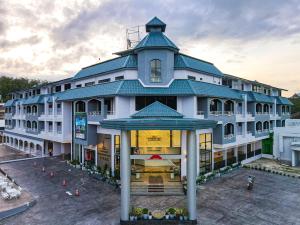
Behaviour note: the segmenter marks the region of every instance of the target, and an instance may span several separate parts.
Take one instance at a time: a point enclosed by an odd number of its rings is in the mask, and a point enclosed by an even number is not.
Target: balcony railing
[[[107,113],[107,115],[113,115],[114,113],[114,111],[112,110],[108,110]]]
[[[233,138],[234,138],[234,134],[227,134],[229,135],[224,135],[224,139],[229,140]]]
[[[210,111],[210,114],[216,116],[222,115],[222,111]]]
[[[197,111],[197,115],[204,115],[204,111]]]
[[[252,117],[253,115],[253,113],[251,112],[247,112],[247,115]]]
[[[230,116],[234,115],[234,111],[224,111],[224,114],[228,116]]]
[[[58,114],[56,115],[61,115],[62,114],[62,110],[61,109],[57,109],[56,113]]]
[[[62,134],[62,129],[60,128],[58,128],[57,131],[58,134]]]
[[[93,116],[97,116],[101,115],[101,111],[91,111],[87,113],[89,114],[87,115]]]

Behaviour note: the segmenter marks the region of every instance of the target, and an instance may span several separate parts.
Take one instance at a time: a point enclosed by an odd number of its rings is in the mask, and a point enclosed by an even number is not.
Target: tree
[[[45,84],[48,82],[46,81],[42,81],[38,79],[17,78],[14,78],[5,76],[1,76],[0,79],[0,93],[1,97],[0,102],[5,102],[10,99],[10,93],[20,90],[24,89],[28,89],[33,87],[36,85]]]

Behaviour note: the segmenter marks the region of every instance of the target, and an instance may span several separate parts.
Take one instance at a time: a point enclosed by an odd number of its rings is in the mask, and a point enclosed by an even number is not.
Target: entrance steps
[[[131,185],[131,194],[134,195],[153,195],[157,196],[162,195],[176,195],[180,196],[184,195],[183,188],[184,187],[180,184],[172,185],[165,185],[161,184],[157,185],[133,185],[135,184]]]

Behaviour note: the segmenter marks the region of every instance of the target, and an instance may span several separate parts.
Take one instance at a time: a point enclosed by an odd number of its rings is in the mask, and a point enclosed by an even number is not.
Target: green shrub
[[[149,210],[147,208],[143,208],[142,211],[143,214],[148,214]]]
[[[168,211],[170,214],[174,215],[176,212],[177,211],[173,208],[169,208]]]

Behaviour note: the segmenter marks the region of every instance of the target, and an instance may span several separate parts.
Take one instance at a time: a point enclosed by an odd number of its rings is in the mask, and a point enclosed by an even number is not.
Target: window
[[[85,112],[86,111],[85,106],[85,102],[81,101],[77,101],[79,102],[76,102],[75,107],[75,112]]]
[[[151,68],[151,82],[161,82],[161,61],[158,59],[153,59],[155,60],[151,60],[150,64]]]
[[[233,114],[234,112],[234,102],[230,100],[227,100],[226,102],[225,100],[224,107],[225,114]]]
[[[91,86],[95,84],[95,82],[87,82],[86,84],[85,82],[85,87]]]
[[[71,84],[69,83],[65,84],[64,85],[64,89],[66,90],[71,89]]]
[[[256,131],[261,132],[262,130],[262,121],[261,123],[260,121],[256,123]]]
[[[118,80],[124,80],[124,76],[119,76],[115,77],[116,82]]]
[[[196,80],[196,77],[192,76],[188,76],[188,79],[191,80]]]
[[[77,83],[76,88],[78,88],[82,87],[82,84],[78,84]]]
[[[41,94],[40,93],[40,89],[37,89],[36,92],[37,95]]]
[[[162,103],[175,110],[177,110],[177,97],[175,96],[136,96],[135,99],[136,107],[136,111],[138,111],[151,104],[155,102],[156,101],[158,101]]]
[[[107,114],[109,115],[113,115],[114,111],[114,99],[112,98],[108,98],[104,99],[104,106],[107,107]]]
[[[99,85],[101,83],[106,83],[111,81],[111,79],[109,78],[101,80],[98,81]]]
[[[200,150],[200,174],[204,174],[210,172],[211,170],[212,149],[212,134],[210,133],[203,133],[205,134],[200,134],[199,148]]]
[[[224,130],[224,137],[227,138],[233,137],[234,133],[234,125],[231,123],[229,123],[225,125]]]
[[[61,86],[60,85],[58,86],[55,87],[55,92],[61,92]]]
[[[222,110],[222,102],[218,99],[212,99],[210,102],[210,112],[213,114],[221,114]]]
[[[120,170],[120,135],[115,135],[114,138],[114,144],[115,158],[115,173],[117,173],[116,171],[119,170]],[[116,175],[118,176],[119,174],[115,174],[116,177]]]
[[[132,129],[131,134],[131,146],[132,154],[138,155],[147,154],[151,155],[156,154],[164,155],[167,154],[175,155],[179,155],[181,151],[181,130],[139,130],[137,131]]]

